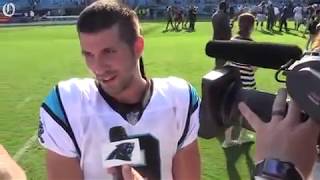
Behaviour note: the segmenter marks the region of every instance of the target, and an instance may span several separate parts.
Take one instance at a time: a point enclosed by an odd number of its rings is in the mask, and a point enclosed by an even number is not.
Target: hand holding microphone
[[[122,178],[122,180],[143,180],[144,178],[133,168],[129,165],[123,165],[119,167],[116,167],[108,168],[108,173],[113,175],[115,178],[116,179],[120,179]],[[119,178],[119,177],[119,171],[120,169],[121,177]]]

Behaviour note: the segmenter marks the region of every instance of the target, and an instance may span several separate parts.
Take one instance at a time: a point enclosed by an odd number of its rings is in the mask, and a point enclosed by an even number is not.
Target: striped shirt
[[[245,89],[256,89],[256,83],[254,75],[255,75],[255,67],[251,65],[247,64],[244,64],[231,61],[229,61],[225,64],[228,65],[239,68],[240,74],[240,79],[242,83],[242,87]],[[245,39],[238,36],[234,37],[230,40],[237,41],[254,41],[251,39]]]

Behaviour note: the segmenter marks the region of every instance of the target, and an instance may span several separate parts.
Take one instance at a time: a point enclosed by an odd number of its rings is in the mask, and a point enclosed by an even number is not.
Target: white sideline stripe
[[[19,161],[23,156],[26,151],[35,143],[37,139],[37,135],[38,131],[36,131],[33,136],[29,138],[23,146],[23,147],[19,149],[13,157],[13,158],[15,161]]]
[[[29,96],[27,97],[16,106],[16,109],[20,109],[33,99],[33,97],[31,96]]]

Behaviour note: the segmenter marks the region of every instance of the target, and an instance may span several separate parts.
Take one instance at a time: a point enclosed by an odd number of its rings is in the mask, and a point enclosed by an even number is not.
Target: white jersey
[[[303,8],[300,6],[298,6],[293,9],[294,16],[294,20],[297,21],[302,21],[303,19],[303,14],[302,16],[303,12]]]
[[[142,112],[139,121],[135,124],[131,124],[120,115],[110,104],[106,99],[102,91],[93,79],[74,79],[60,82],[50,93],[41,106],[40,111],[39,142],[47,149],[66,157],[80,158],[80,165],[84,175],[85,179],[113,179],[102,166],[102,145],[110,142],[109,135],[110,128],[117,126],[123,126],[129,137],[135,137],[139,138],[141,149],[145,148],[146,158],[146,166],[136,167],[151,173],[153,177],[148,179],[161,179],[168,180],[172,179],[172,161],[177,151],[195,141],[197,137],[199,125],[199,99],[194,88],[185,81],[174,77],[167,78],[155,78],[151,80],[151,95],[148,103]]]
[[[275,16],[278,16],[280,13],[280,11],[278,7],[274,7],[274,12]]]

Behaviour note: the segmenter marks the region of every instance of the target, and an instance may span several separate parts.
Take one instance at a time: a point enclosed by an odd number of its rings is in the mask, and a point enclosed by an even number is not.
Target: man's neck
[[[116,95],[110,95],[119,102],[128,104],[132,104],[137,103],[141,101],[149,85],[148,80],[141,78],[135,78],[137,79],[133,79],[129,86],[123,91],[120,93]]]

